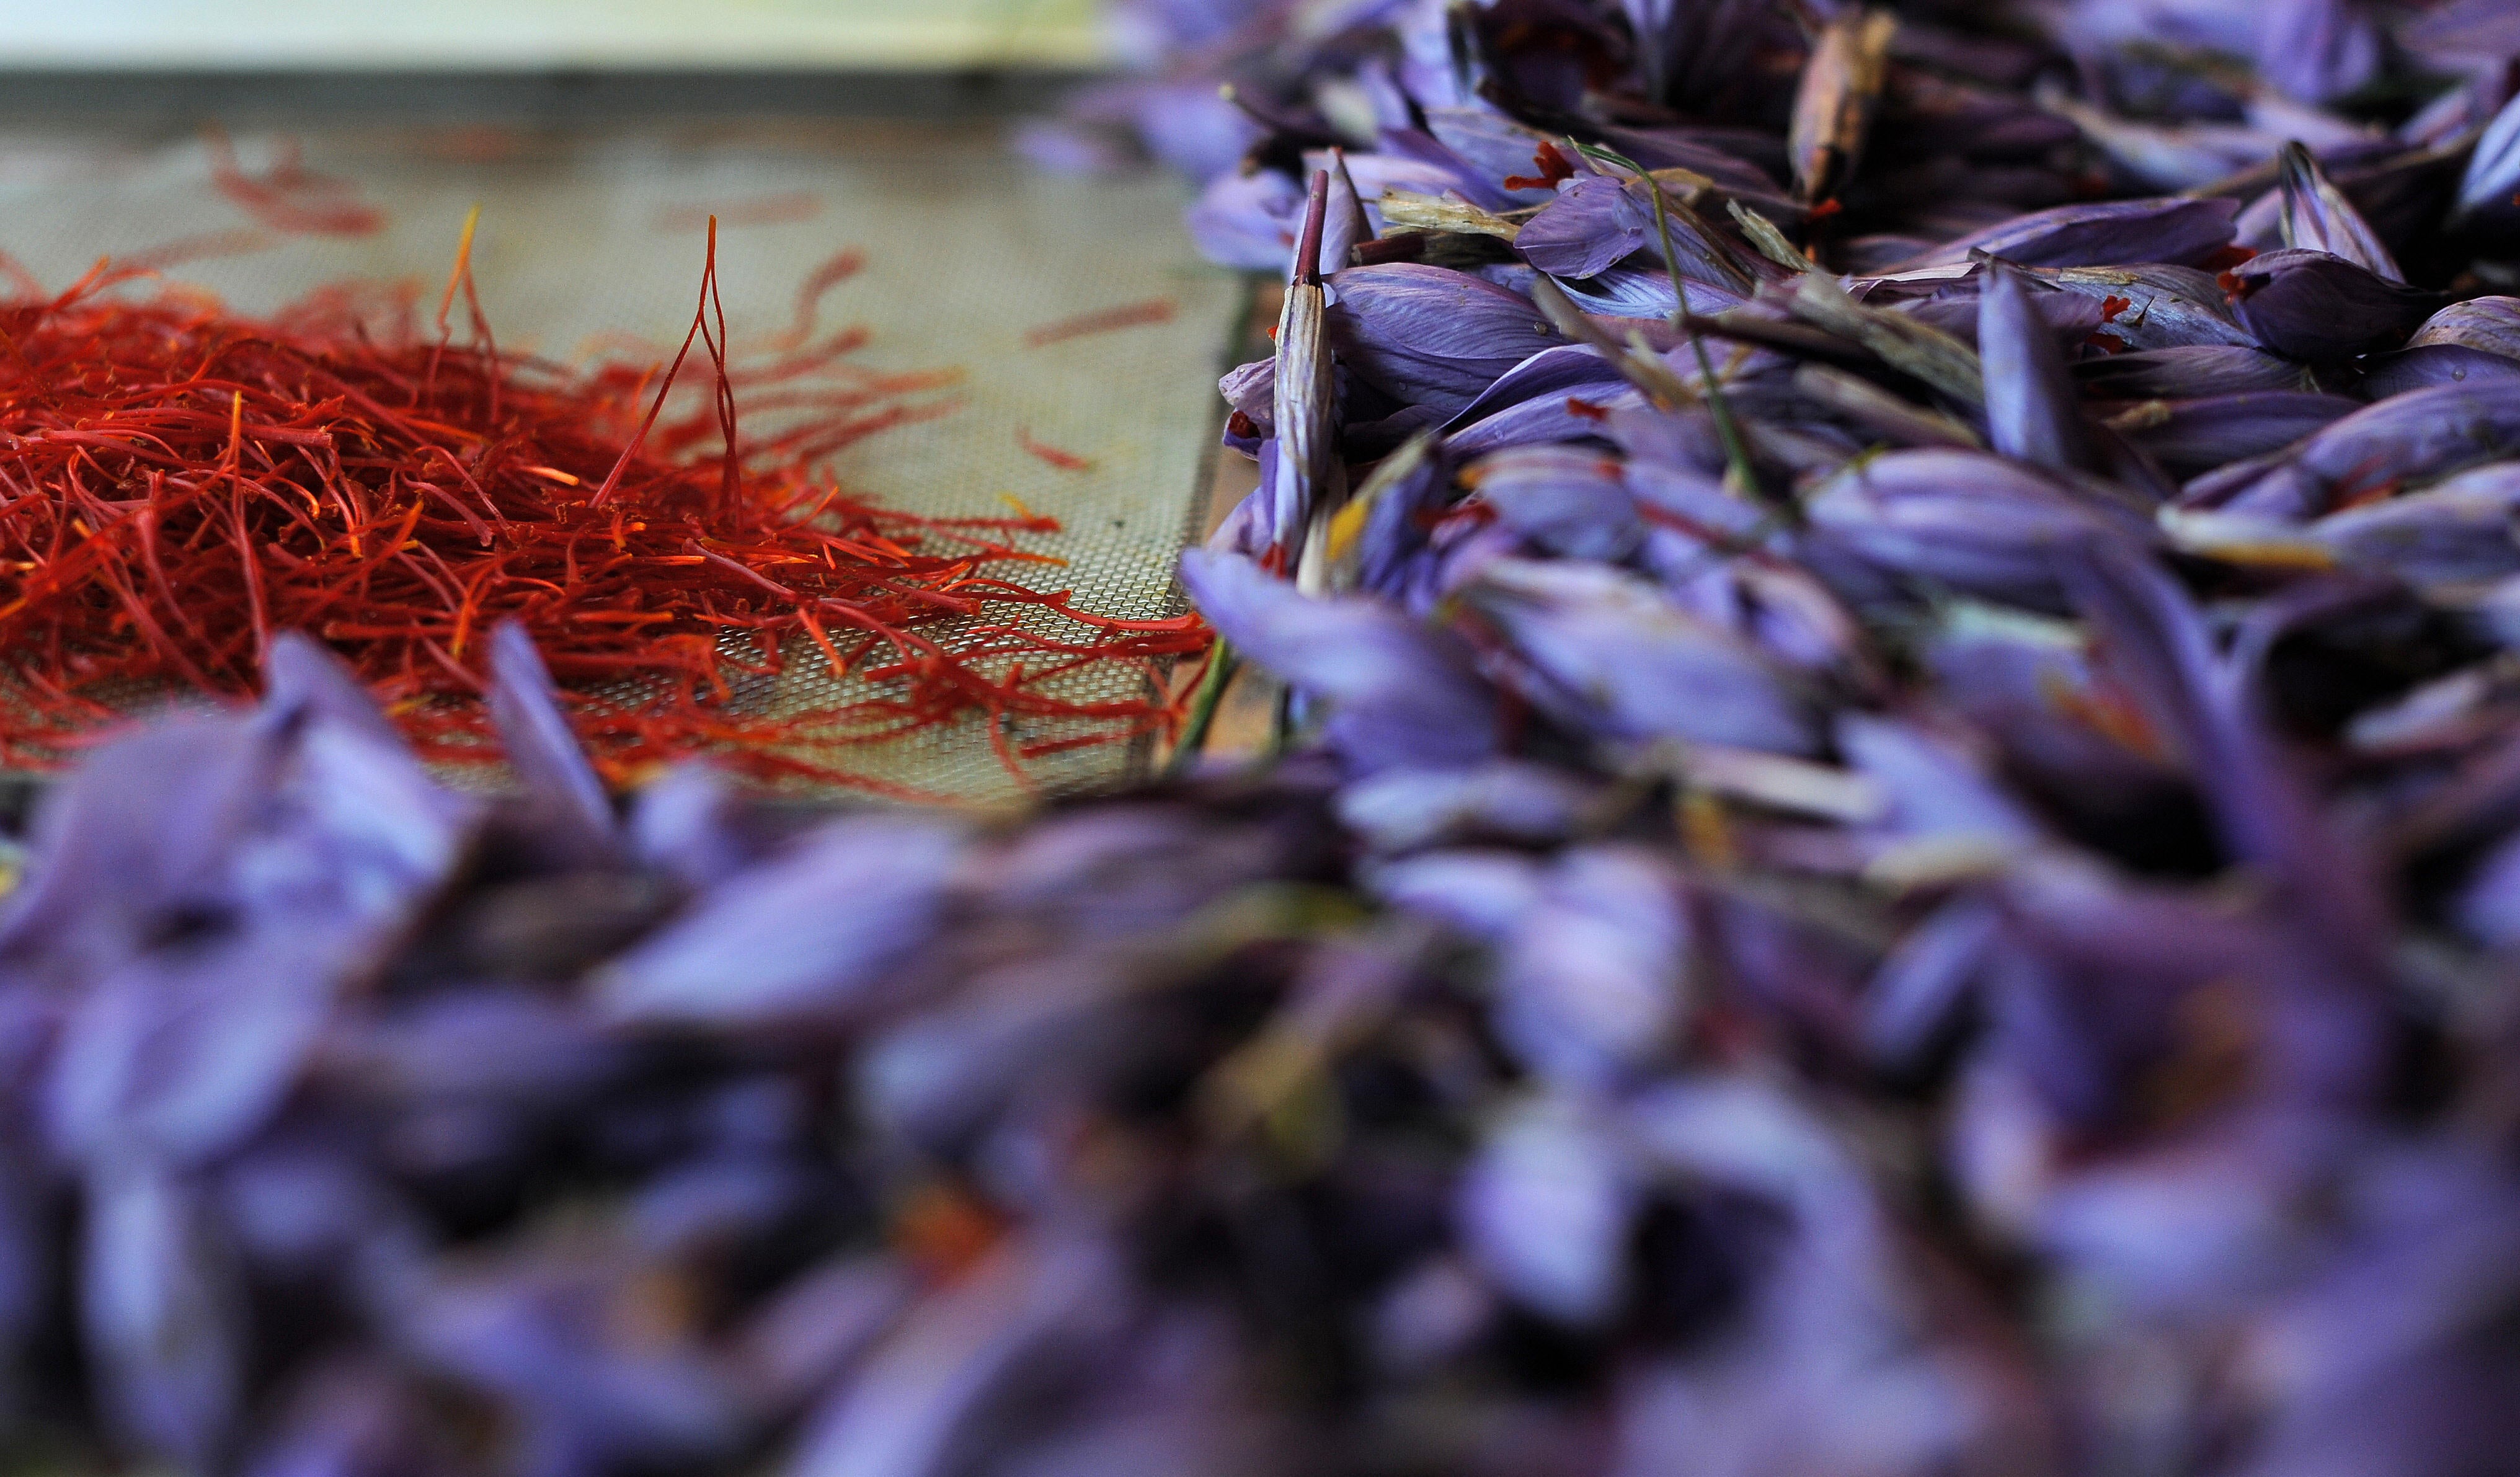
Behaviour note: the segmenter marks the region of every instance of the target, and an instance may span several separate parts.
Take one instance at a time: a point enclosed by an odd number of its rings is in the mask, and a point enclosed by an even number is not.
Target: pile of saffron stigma
[[[863,334],[811,335],[810,298],[785,353],[731,369],[712,227],[696,320],[670,366],[609,362],[583,372],[498,350],[472,286],[470,222],[431,333],[406,293],[337,287],[258,322],[106,263],[56,294],[18,269],[0,314],[0,761],[44,766],[158,695],[253,693],[273,636],[302,629],[344,656],[429,758],[477,758],[486,637],[501,620],[521,621],[544,652],[600,762],[616,781],[698,748],[760,778],[864,784],[844,763],[853,747],[943,725],[978,722],[1010,770],[1056,749],[1125,739],[1173,723],[1157,663],[1206,645],[1197,620],[1104,620],[993,571],[1056,559],[1013,542],[1058,529],[1049,517],[928,518],[858,500],[821,469],[833,452],[878,430],[933,413],[945,375],[879,375],[839,363]],[[742,698],[799,660],[852,684],[832,705],[764,716]],[[1080,668],[1116,661],[1145,668],[1143,695],[1088,702],[1071,696]],[[784,413],[774,434],[738,439],[737,390]],[[696,341],[714,369],[713,393],[671,395]],[[471,315],[464,342],[447,330],[459,294]]]

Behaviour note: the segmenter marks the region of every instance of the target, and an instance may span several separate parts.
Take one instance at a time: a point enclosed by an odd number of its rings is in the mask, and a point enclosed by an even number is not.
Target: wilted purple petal
[[[2302,366],[2252,346],[2224,343],[2195,343],[2135,351],[2087,360],[2073,366],[2077,380],[2095,398],[2181,400],[2219,394],[2302,387]]]
[[[1476,171],[1484,183],[1513,204],[1526,206],[1547,203],[1555,192],[1552,184],[1509,187],[1504,182],[1514,178],[1539,180],[1550,173],[1539,151],[1545,147],[1552,153],[1563,152],[1564,145],[1488,109],[1433,107],[1425,109],[1426,128],[1442,146]],[[1589,171],[1590,165],[1579,165],[1579,172]]]
[[[0,921],[0,957],[40,972],[77,980],[116,966],[159,933],[169,916],[195,910],[219,887],[217,871],[269,799],[284,756],[280,735],[242,716],[169,720],[99,748],[75,774],[46,796],[32,827],[30,879],[7,900],[6,921]]]
[[[2262,390],[2162,402],[2138,407],[2110,423],[2116,429],[2174,472],[2192,472],[2281,450],[2362,408],[2361,402],[2341,396],[2295,390]]]
[[[2502,463],[2479,468],[2417,492],[2331,514],[2312,523],[2310,532],[2350,563],[2385,568],[2417,586],[2469,584],[2496,580],[2520,571],[2520,464]]]
[[[2358,210],[2330,181],[2307,150],[2297,143],[2287,145],[2280,157],[2281,176],[2277,194],[2283,246],[2319,250],[2348,259],[2392,282],[2405,283],[2405,276],[2391,251]],[[2333,3],[2337,0],[2310,0],[2314,3]]]
[[[1982,756],[1972,755],[1951,739],[1912,724],[1850,713],[1837,722],[1837,742],[1850,764],[1873,780],[1891,800],[1886,826],[1901,836],[1966,841],[2007,852],[2040,842],[2044,828],[1993,781]]]
[[[2018,464],[1981,453],[1927,449],[1889,453],[1850,467],[1806,495],[1806,509],[1813,525],[1885,570],[2002,600],[2045,607],[2055,604],[2054,555],[2059,551],[2102,540],[2141,545],[2151,534],[2133,515],[2104,512]]]
[[[1596,796],[1594,789],[1567,773],[1552,767],[1512,760],[1498,760],[1463,770],[1396,770],[1350,784],[1341,790],[1336,804],[1341,821],[1380,850],[1392,853],[1483,834],[1535,842],[1566,838]]]
[[[2456,209],[2459,215],[2507,220],[2520,194],[2520,94],[2505,103],[2480,137],[2456,191]]]
[[[1543,878],[1541,896],[1515,918],[1501,946],[1496,978],[1496,1030],[1507,1048],[1539,1077],[1575,1090],[1609,1090],[1650,1067],[1671,1049],[1688,1014],[1690,933],[1678,878],[1652,853],[1613,846],[1568,850]]]
[[[728,1455],[744,1431],[739,1397],[718,1362],[663,1310],[639,1308],[644,1267],[614,1245],[533,1247],[500,1257],[427,1269],[392,1306],[393,1337],[415,1362],[437,1377],[491,1401],[508,1424],[523,1471],[564,1472],[601,1469],[632,1459],[691,1461]],[[644,1314],[649,1324],[636,1339],[620,1336],[629,1320]]]
[[[2256,8],[2258,25],[2256,60],[2261,75],[2287,95],[2305,102],[2325,103],[2370,84],[2381,68],[2386,41],[2377,22],[2358,0],[2268,0]]]
[[[887,1333],[917,1295],[912,1270],[893,1254],[848,1254],[799,1276],[778,1291],[739,1333],[737,1359],[757,1404],[782,1410],[797,1407],[832,1386],[835,1379]]]
[[[870,1357],[859,1376],[841,1386],[808,1421],[785,1469],[788,1477],[924,1477],[939,1470],[947,1454],[975,1440],[972,1426],[1006,1391],[1034,1387],[1058,1360],[1074,1358],[1071,1341],[1092,1330],[1112,1328],[1127,1313],[1109,1250],[1094,1241],[1046,1233],[1002,1245],[968,1276],[922,1301]]]
[[[1515,250],[1539,270],[1558,277],[1591,278],[1646,246],[1653,226],[1650,207],[1636,198],[1623,180],[1598,175],[1569,180],[1553,201],[1522,226],[1514,242]]]
[[[1246,174],[1223,173],[1210,182],[1185,218],[1190,234],[1203,254],[1222,265],[1262,272],[1283,273],[1294,248],[1306,193],[1302,186],[1282,172],[1263,168]]]
[[[2436,345],[2458,346],[2520,361],[2520,298],[2489,294],[2452,303],[2428,318],[2407,341],[2409,349]]]
[[[2106,349],[2129,348],[2138,350],[2217,344],[2255,347],[2255,339],[2232,316],[2226,294],[2214,274],[2194,268],[2168,264],[2047,267],[2027,274],[2101,306],[2102,322],[2092,331],[2091,344]]]
[[[688,886],[703,889],[714,885],[759,859],[768,845],[742,796],[722,773],[698,762],[676,766],[634,792],[626,825],[630,852],[644,865],[662,871]]]
[[[65,1154],[95,1161],[138,1149],[177,1162],[196,1160],[232,1146],[267,1119],[289,1092],[324,1025],[348,964],[338,935],[280,918],[271,927],[190,949],[164,949],[130,962],[92,984],[68,1018],[44,1106],[55,1147]]]
[[[2433,343],[2366,357],[2361,363],[2364,373],[2359,388],[2375,402],[2416,390],[2442,386],[2520,379],[2520,358],[2455,344]]]
[[[309,716],[343,727],[374,742],[399,749],[404,741],[364,686],[337,654],[301,632],[289,631],[276,634],[266,658],[264,709],[268,712]]]

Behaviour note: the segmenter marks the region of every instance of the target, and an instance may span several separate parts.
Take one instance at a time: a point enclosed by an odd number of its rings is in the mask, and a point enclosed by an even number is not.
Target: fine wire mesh
[[[472,262],[482,303],[501,346],[572,363],[629,336],[670,351],[691,322],[709,210],[720,212],[719,272],[728,326],[739,350],[788,327],[798,284],[842,246],[861,248],[866,266],[824,298],[822,326],[862,325],[872,336],[848,362],[887,374],[960,370],[959,382],[917,398],[951,410],[847,446],[829,464],[850,493],[929,517],[1007,516],[1011,500],[1059,520],[1063,531],[1015,539],[1067,564],[1004,563],[991,572],[1034,588],[1071,590],[1078,608],[1129,620],[1169,616],[1182,608],[1172,564],[1192,522],[1214,429],[1214,376],[1237,320],[1240,284],[1200,262],[1179,227],[1179,188],[1155,176],[1095,181],[1040,176],[1008,154],[997,126],[933,122],[788,120],[584,130],[436,126],[299,131],[306,169],[350,181],[389,221],[372,237],[292,237],[264,251],[185,262],[168,274],[256,315],[342,278],[419,281],[432,306],[469,207],[482,207]],[[67,285],[102,254],[125,255],[252,223],[213,186],[202,141],[31,134],[0,135],[0,244],[48,286]],[[870,781],[986,805],[1021,795],[977,718],[873,744],[813,753]],[[835,684],[816,653],[790,646],[782,677],[740,686],[736,711],[788,719],[872,693],[862,677]],[[1122,779],[1145,745],[1113,743],[1045,755],[1025,766],[1026,780],[1048,793]],[[1168,297],[1171,320],[1027,347],[1025,331],[1080,313]],[[1144,694],[1143,670],[1113,661],[1058,681],[1058,695],[1091,702]],[[1007,736],[1019,744],[1068,738],[1076,723],[1030,722]],[[1024,449],[1022,436],[1092,460],[1091,470],[1064,470]],[[273,158],[274,137],[242,133],[236,145],[249,172]],[[1025,627],[1073,639],[1083,630],[1045,610],[1026,610]],[[951,623],[920,628],[950,640]]]

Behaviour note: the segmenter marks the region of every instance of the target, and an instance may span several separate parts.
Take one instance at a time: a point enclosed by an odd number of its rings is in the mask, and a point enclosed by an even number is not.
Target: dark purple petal
[[[2520,361],[2520,298],[2489,294],[2450,304],[2428,318],[2408,340],[2409,349],[2432,346],[2458,346]]]
[[[2520,572],[2520,528],[2515,528],[2515,513],[2520,513],[2520,464],[2498,462],[2453,476],[2425,490],[2327,515],[2311,525],[2312,533],[2349,562],[2385,568],[2415,585],[2476,584]]]
[[[2183,399],[2257,390],[2295,389],[2302,386],[2302,366],[2252,346],[2228,343],[2194,343],[2147,349],[2085,360],[2072,367],[2078,381],[2094,397],[2117,399]]]
[[[2520,379],[2520,358],[2452,343],[2433,343],[2364,358],[2361,389],[2373,400],[2383,400],[2419,389]]]
[[[2289,519],[2317,516],[2337,504],[2389,488],[2440,477],[2471,466],[2520,453],[2520,379],[2439,386],[2401,394],[2336,421],[2293,450],[2267,465],[2235,464],[2231,476],[2217,472],[2188,485],[2182,503]]]
[[[2405,276],[2386,244],[2327,177],[2306,149],[2297,143],[2287,145],[2280,157],[2281,176],[2277,193],[2282,243],[2285,246],[2325,251],[2357,263],[2388,281],[2405,283]]]
[[[2362,408],[2360,402],[2340,396],[2294,390],[2262,390],[2142,405],[2112,422],[2113,426],[2174,472],[2190,473],[2281,449]]]
[[[1984,273],[1977,317],[1977,345],[1986,380],[1985,411],[1991,447],[2000,454],[2049,468],[2082,468],[2091,465],[2092,452],[2076,390],[2047,322],[2035,312],[2020,277],[1999,261]]]
[[[2400,345],[2439,302],[2439,295],[2388,281],[2359,264],[2322,251],[2287,249],[2263,254],[2223,274],[2235,316],[2265,347],[2299,359],[2329,360]]]
[[[2064,205],[2034,212],[1968,234],[1908,260],[1909,267],[1966,262],[1977,250],[2025,266],[2093,266],[2124,262],[2198,263],[2230,243],[2237,202],[2219,199],[2193,200],[2165,198]]]

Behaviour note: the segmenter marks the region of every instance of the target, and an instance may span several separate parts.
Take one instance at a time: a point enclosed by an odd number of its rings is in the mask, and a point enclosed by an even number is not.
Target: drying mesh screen
[[[579,130],[413,126],[297,133],[306,169],[351,181],[388,222],[370,237],[292,237],[263,251],[187,261],[169,273],[257,314],[344,277],[441,283],[468,208],[482,207],[473,259],[482,303],[502,344],[570,362],[625,336],[672,346],[688,326],[702,260],[704,215],[720,213],[719,277],[729,326],[739,349],[789,327],[798,285],[842,246],[862,249],[866,266],[823,300],[823,325],[862,324],[872,336],[851,362],[883,372],[960,371],[959,381],[926,397],[951,409],[847,447],[832,465],[850,490],[924,515],[1006,515],[1009,498],[1061,520],[1063,532],[1020,540],[1068,563],[1000,565],[997,573],[1041,588],[1070,588],[1081,608],[1133,619],[1179,611],[1172,561],[1192,525],[1214,423],[1214,378],[1238,318],[1238,283],[1199,263],[1179,226],[1180,194],[1160,178],[1091,182],[1039,176],[1007,154],[996,125],[845,120]],[[0,136],[0,244],[50,287],[68,283],[101,254],[122,256],[252,224],[214,188],[204,142],[21,132]],[[845,767],[875,780],[987,804],[1020,792],[975,720],[846,751]],[[743,709],[782,715],[830,709],[836,695],[826,666],[791,650],[783,677],[740,690]],[[1110,782],[1143,755],[1124,743],[1047,754],[1026,767],[1032,783],[1051,792]],[[1171,319],[1027,347],[1026,331],[1086,312],[1159,298],[1174,304]],[[1063,694],[1095,700],[1143,692],[1142,676],[1110,663],[1066,682]],[[248,132],[235,141],[248,171],[269,163],[281,139]],[[1091,461],[1090,470],[1067,470],[1024,448],[1024,437]],[[1054,724],[1017,725],[1012,741],[1036,744],[1065,736]],[[1035,613],[1027,623],[1059,632],[1058,616]]]

